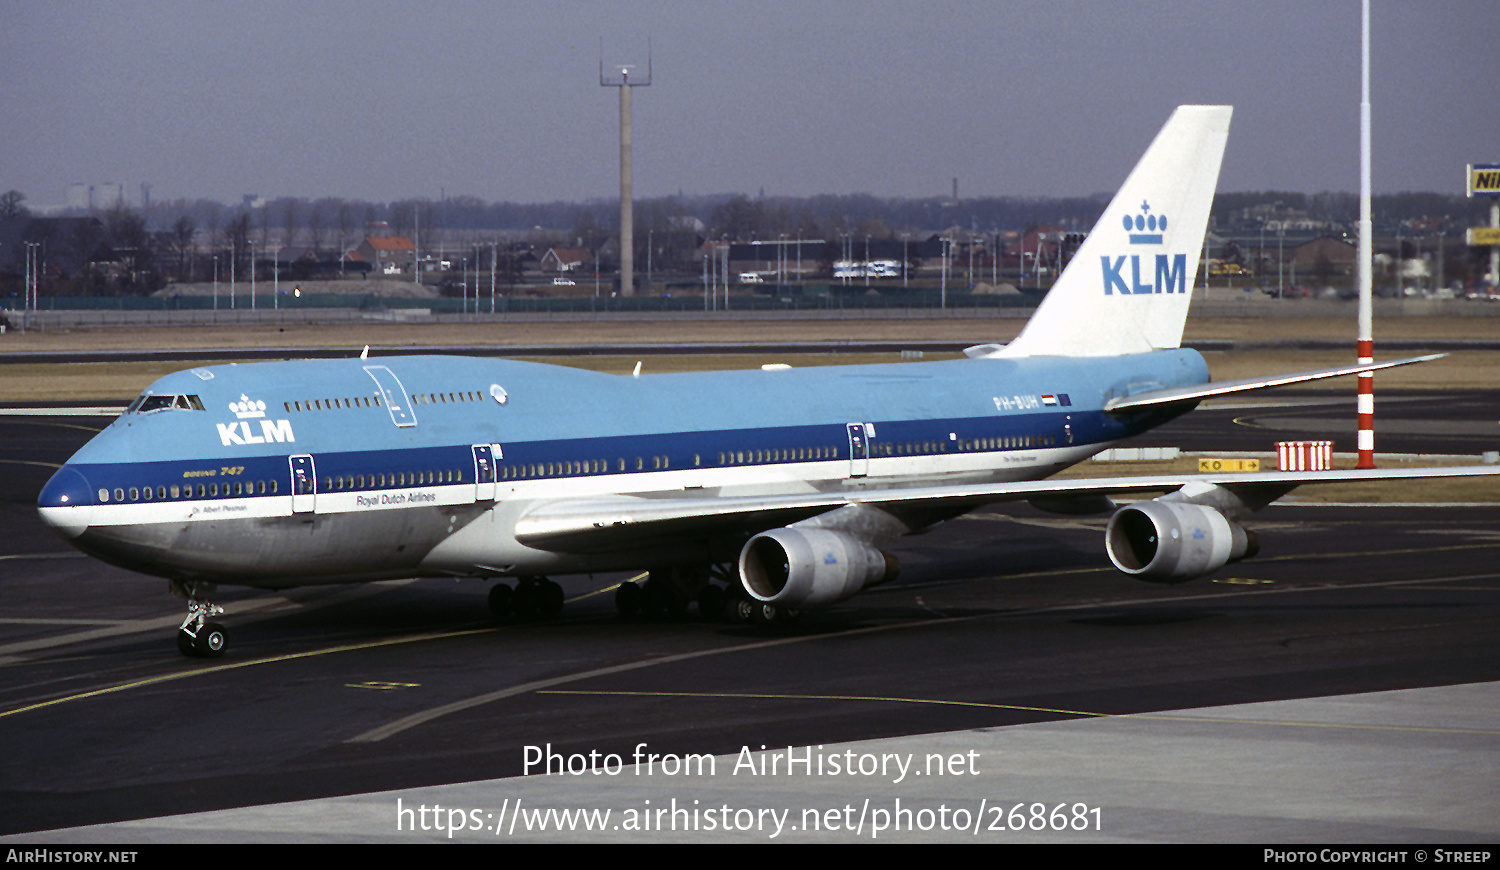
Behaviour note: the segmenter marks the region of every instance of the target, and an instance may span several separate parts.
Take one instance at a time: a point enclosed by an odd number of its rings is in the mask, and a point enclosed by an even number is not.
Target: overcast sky
[[[645,64],[650,39],[655,80],[634,90],[636,195],[707,194],[946,196],[958,176],[961,195],[1085,195],[1113,190],[1177,103],[1227,103],[1236,109],[1219,190],[1358,191],[1359,0],[927,0],[758,0],[424,2],[263,0],[238,2],[0,0],[0,189],[19,189],[36,205],[60,204],[70,183],[122,182],[132,202],[149,181],[153,199],[330,196],[381,201],[446,194],[522,202],[611,198],[618,194],[618,95],[599,85],[599,62]],[[1464,163],[1500,161],[1500,9],[1494,0],[1372,0],[1375,191],[1461,191]]]

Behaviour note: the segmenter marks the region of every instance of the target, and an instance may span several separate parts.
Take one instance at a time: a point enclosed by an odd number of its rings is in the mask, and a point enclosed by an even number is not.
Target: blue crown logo
[[[1149,203],[1143,200],[1140,213],[1133,215],[1126,215],[1122,220],[1124,228],[1129,234],[1129,244],[1162,244],[1162,234],[1168,225],[1166,215],[1151,214]]]

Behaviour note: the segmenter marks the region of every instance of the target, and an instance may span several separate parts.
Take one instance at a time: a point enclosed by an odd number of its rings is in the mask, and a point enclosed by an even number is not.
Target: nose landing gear
[[[188,614],[179,628],[177,636],[177,647],[182,654],[190,657],[213,658],[222,656],[227,642],[226,630],[222,624],[210,620],[224,612],[223,608],[198,597],[213,594],[212,584],[180,584],[173,582],[173,591],[188,597]]]

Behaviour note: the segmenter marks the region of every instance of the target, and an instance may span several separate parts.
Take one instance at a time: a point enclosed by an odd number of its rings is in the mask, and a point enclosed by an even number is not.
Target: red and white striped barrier
[[[1277,442],[1278,468],[1284,471],[1299,471],[1328,470],[1332,469],[1332,440],[1322,441],[1287,441]]]

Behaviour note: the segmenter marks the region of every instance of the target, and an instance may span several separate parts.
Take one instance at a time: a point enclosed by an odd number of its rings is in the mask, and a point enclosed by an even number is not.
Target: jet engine
[[[1146,581],[1169,584],[1182,582],[1206,575],[1229,563],[1254,555],[1259,549],[1257,536],[1230,521],[1215,508],[1186,502],[1155,499],[1123,508],[1111,516],[1106,533],[1106,548],[1112,563],[1121,571]]]
[[[894,579],[900,567],[895,559],[846,533],[822,529],[802,529],[787,527],[772,530],[756,535],[747,542],[739,557],[738,570],[745,589],[757,600],[790,609],[806,609],[829,605],[848,598],[862,589]]]

